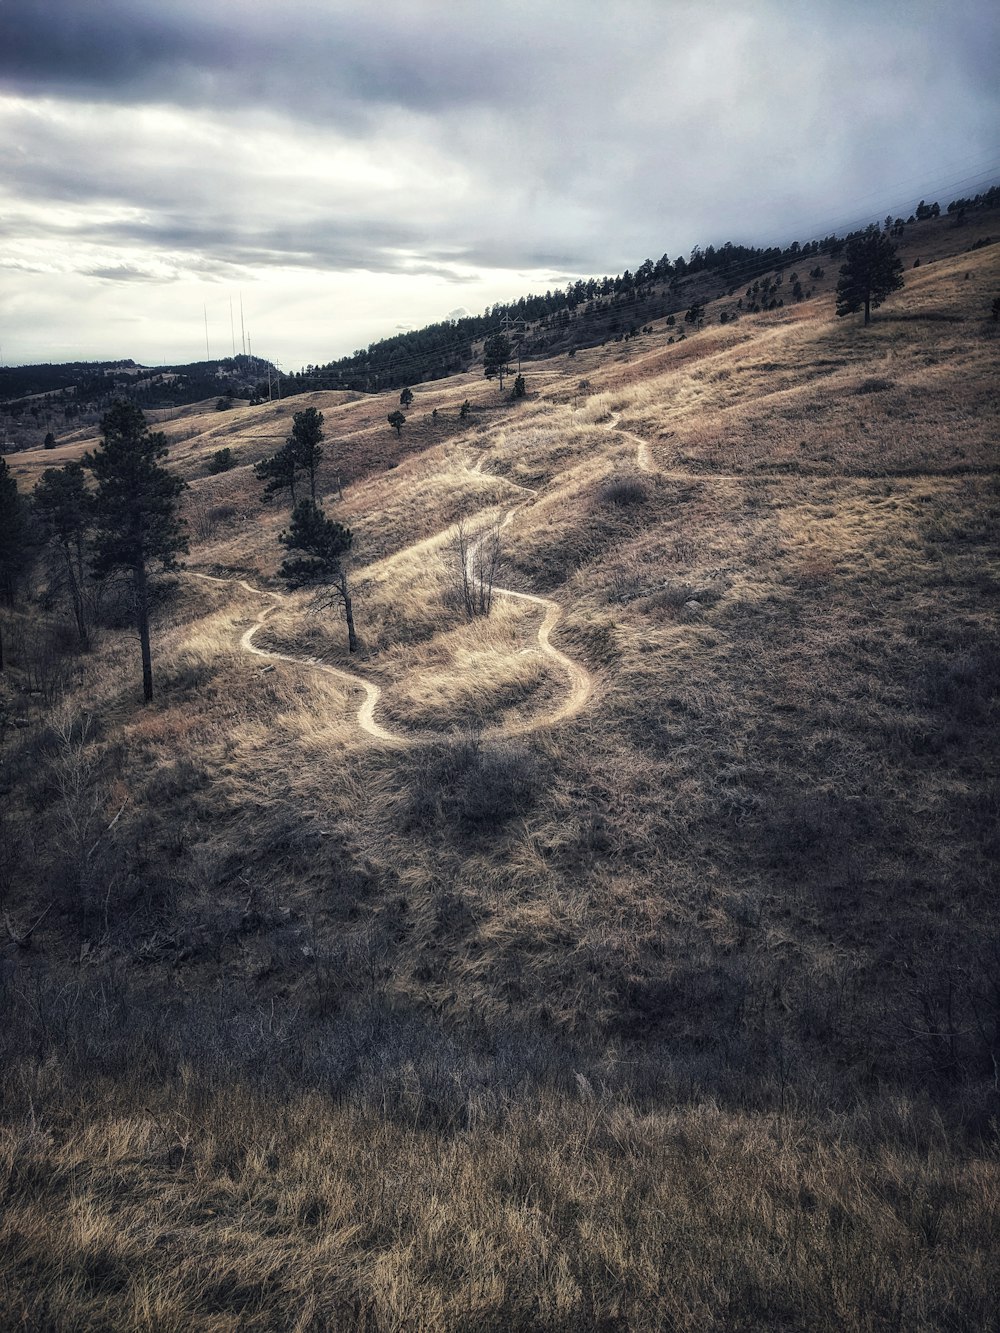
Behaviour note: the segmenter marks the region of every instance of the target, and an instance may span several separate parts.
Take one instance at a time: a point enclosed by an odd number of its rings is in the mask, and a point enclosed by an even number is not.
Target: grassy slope
[[[6,893],[19,926],[55,901],[30,951],[8,950],[5,997],[15,1026],[7,1091],[4,1319],[58,1327],[592,1327],[985,1327],[995,1310],[997,986],[997,588],[996,353],[984,321],[998,279],[995,247],[950,257],[957,233],[927,224],[919,267],[869,330],[832,318],[829,298],[688,337],[593,350],[528,373],[535,397],[511,407],[471,377],[420,387],[401,441],[385,425],[390,402],[319,393],[331,455],[322,484],[356,531],[360,669],[385,687],[383,716],[399,728],[456,727],[455,740],[398,751],[367,744],[352,720],[358,703],[332,679],[285,663],[268,672],[236,647],[261,602],[242,591],[185,581],[162,613],[156,649],[161,694],[150,711],[136,708],[134,647],[109,629],[54,711],[7,742]],[[191,567],[270,580],[283,513],[260,507],[248,464],[283,439],[300,400],[266,409],[188,415],[170,424],[197,536]],[[463,511],[488,518],[527,498],[502,479],[539,488],[506,530],[502,584],[551,593],[565,609],[554,640],[597,679],[591,707],[560,729],[505,743],[478,739],[476,721],[549,708],[564,683],[532,646],[541,612],[503,601],[487,625],[462,619],[446,533]],[[342,626],[293,599],[257,641],[345,663]],[[242,466],[208,479],[205,461],[224,442]],[[50,452],[13,460],[28,472],[60,460]],[[458,422],[465,396],[483,409]]]

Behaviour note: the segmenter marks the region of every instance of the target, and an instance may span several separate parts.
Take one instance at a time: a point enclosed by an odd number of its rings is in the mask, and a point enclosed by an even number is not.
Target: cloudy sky
[[[947,199],[1000,181],[1000,8],[991,0],[493,0],[16,0],[0,0],[0,354],[3,363],[129,356],[152,365],[205,356],[205,311],[212,356],[240,348],[239,297],[254,350],[291,369],[344,354],[379,337],[521,294],[726,240],[766,243],[804,240],[913,206],[920,197]]]

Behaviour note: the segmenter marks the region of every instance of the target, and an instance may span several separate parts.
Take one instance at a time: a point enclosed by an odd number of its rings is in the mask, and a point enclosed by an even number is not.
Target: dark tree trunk
[[[358,649],[353,616],[352,601],[347,584],[346,578],[342,573],[340,581],[340,592],[344,607],[349,639],[349,652],[354,653]]]
[[[68,546],[63,546],[72,607],[77,627],[80,645],[86,651],[89,647],[89,640],[86,617],[82,581],[74,564],[73,558]]]
[[[140,561],[134,568],[134,584],[136,619],[140,641],[142,661],[144,703],[150,703],[153,698],[153,687],[150,643],[148,589],[147,578],[144,563]]]

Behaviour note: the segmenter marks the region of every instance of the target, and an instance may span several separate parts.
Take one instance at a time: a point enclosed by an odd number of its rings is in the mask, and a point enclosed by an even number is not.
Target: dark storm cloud
[[[806,197],[825,187],[824,167],[853,166],[860,178],[879,167],[890,135],[928,135],[923,159],[933,161],[942,140],[996,143],[998,14],[990,0],[907,0],[815,0],[799,4],[770,0],[692,3],[688,0],[510,0],[504,5],[433,0],[385,0],[378,6],[333,0],[295,0],[283,6],[235,0],[194,3],[190,0],[12,0],[0,5],[0,82],[29,96],[265,113],[369,140],[390,110],[414,116],[410,131],[437,138],[477,173],[485,190],[519,183],[545,197],[557,215],[560,193],[589,202],[598,192],[638,211],[660,206],[675,177],[686,209],[706,197],[716,211],[724,187],[746,194],[755,172],[759,207],[782,179],[796,177],[793,192]]]
[[[108,267],[97,267],[81,270],[84,276],[94,277],[117,282],[162,283],[172,280],[169,276],[162,276],[141,268],[131,265],[120,265]]]
[[[122,299],[148,282],[182,288],[193,279],[217,283],[289,270],[320,280],[352,273],[387,275],[385,284],[356,281],[350,290],[421,291],[513,271],[544,285],[546,276],[614,272],[660,254],[686,254],[694,243],[802,241],[913,206],[922,192],[973,193],[1000,174],[999,8],[989,0],[692,0],[379,0],[98,0],[0,0],[0,271],[14,287],[20,274],[77,275]],[[439,309],[472,299],[472,289],[442,299]],[[392,308],[384,326],[418,314]]]
[[[280,7],[269,5],[259,10],[233,4],[149,6],[130,0],[109,0],[99,5],[77,0],[25,0],[0,9],[0,79],[21,92],[62,96],[90,96],[112,101],[166,102],[197,107],[267,106],[307,119],[344,116],[352,119],[377,105],[390,104],[428,111],[500,97],[516,79],[490,42],[488,29],[470,14],[436,23],[429,18],[435,6],[408,5],[366,10],[359,6]]]

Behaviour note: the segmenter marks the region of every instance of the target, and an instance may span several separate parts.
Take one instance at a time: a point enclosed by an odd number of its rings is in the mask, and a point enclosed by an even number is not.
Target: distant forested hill
[[[754,247],[727,243],[719,247],[695,247],[689,257],[646,259],[634,270],[616,276],[575,280],[566,287],[496,305],[479,316],[469,316],[394,335],[324,365],[309,366],[293,378],[304,388],[341,388],[373,392],[445,377],[470,367],[485,336],[505,326],[524,360],[636,336],[651,321],[688,310],[695,303],[732,294],[735,311],[752,311],[808,298],[810,281],[820,256],[836,260],[848,238],[830,234],[820,239],[778,247]],[[967,213],[1000,205],[1000,186],[974,196],[952,201],[945,210],[954,226],[964,225]],[[890,216],[883,220],[887,231],[899,238],[906,229],[941,216],[941,206],[920,201],[907,218]],[[765,292],[759,281],[765,274],[790,269],[787,289],[781,293],[769,283]]]
[[[4,441],[2,453],[39,446],[50,433],[57,437],[81,425],[93,425],[116,398],[127,398],[145,410],[178,407],[212,398],[221,400],[266,396],[268,372],[276,379],[278,373],[270,363],[257,357],[239,357],[149,368],[130,360],[44,364],[0,368],[0,425]]]

